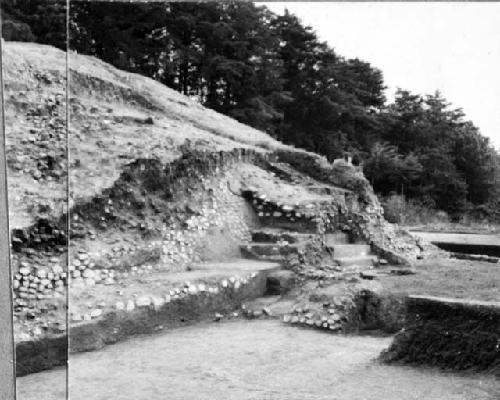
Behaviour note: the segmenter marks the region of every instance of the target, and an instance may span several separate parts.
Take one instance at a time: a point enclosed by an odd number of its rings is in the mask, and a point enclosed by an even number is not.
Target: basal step
[[[325,234],[325,243],[327,247],[331,247],[337,244],[348,244],[350,243],[349,239],[348,234],[347,234],[343,232],[334,232],[336,233],[331,233]]]
[[[191,266],[191,270],[197,272],[201,272],[205,271],[208,275],[213,271],[219,274],[224,273],[235,273],[235,271],[244,272],[248,271],[253,272],[280,270],[280,264],[275,262],[253,260],[242,258],[233,259],[224,261],[204,262],[194,264]],[[176,275],[182,276],[182,279],[185,280],[186,272],[181,272]],[[175,274],[168,274],[174,277],[169,279],[175,279]]]
[[[362,256],[360,257],[348,257],[334,258],[334,261],[338,263],[339,265],[344,267],[349,266],[371,266],[375,265],[377,261],[377,257],[373,256]]]
[[[292,221],[280,220],[271,218],[267,218],[264,222],[264,226],[274,229],[288,231],[297,233],[308,234],[317,234],[317,227],[315,221]]]
[[[285,245],[280,245],[273,243],[251,243],[249,244],[245,244],[240,246],[240,250],[245,257],[258,258],[263,257],[267,259],[272,258],[272,259],[281,257],[290,254],[294,254],[298,253],[301,248],[304,246],[299,244]]]
[[[283,241],[293,244],[303,240],[307,239],[311,236],[308,234],[302,234],[294,232],[287,231],[275,229],[267,229],[265,230],[257,230],[252,232],[252,241],[256,242],[267,243],[277,243]]]
[[[369,245],[363,244],[337,244],[332,246],[333,254],[334,258],[357,257],[367,256],[370,255],[371,249]]]

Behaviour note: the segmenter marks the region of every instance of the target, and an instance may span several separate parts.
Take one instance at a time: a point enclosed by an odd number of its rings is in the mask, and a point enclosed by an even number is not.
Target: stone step
[[[259,217],[261,222],[266,228],[286,231],[298,233],[309,234],[317,234],[317,226],[314,221],[294,220],[296,221],[286,220],[280,220],[272,217],[264,218]]]
[[[267,276],[267,286],[266,295],[283,295],[291,290],[296,281],[296,276],[294,272],[289,270],[278,270],[270,272]]]
[[[243,273],[252,272],[271,271],[278,270],[281,268],[279,263],[253,260],[242,258],[229,259],[231,260],[197,263],[192,265],[189,272],[169,273],[168,274],[170,280],[174,280],[176,276],[179,276],[178,281],[181,282],[188,280],[194,280],[195,278],[188,276],[194,276],[198,279],[208,279],[212,275],[217,275],[226,274],[224,275]]]
[[[240,245],[240,248],[242,255],[248,258],[252,258],[274,260],[278,260],[282,257],[291,254],[297,254],[300,250],[304,248],[305,243],[298,243],[286,245],[281,245],[273,243],[260,243],[252,242],[254,243]]]
[[[285,314],[289,313],[297,301],[295,297],[291,297],[280,295],[275,295],[265,294],[267,295],[247,302],[242,305],[243,315],[250,319],[261,318],[274,318],[281,319]]]
[[[370,246],[365,244],[336,244],[330,247],[332,248],[334,258],[357,257],[367,256],[370,254],[371,250]]]
[[[348,234],[344,232],[333,232],[335,233],[331,233],[325,234],[325,243],[328,248],[337,244],[349,244],[350,242]]]
[[[309,239],[312,236],[309,234],[304,234],[278,229],[266,229],[264,230],[256,230],[252,232],[252,241],[256,242],[267,243],[277,243],[283,241],[285,241],[291,244],[297,243],[301,241]]]
[[[357,257],[341,257],[339,258],[335,257],[334,260],[338,265],[343,267],[352,266],[373,266],[377,263],[377,259],[378,260],[376,256],[359,256]]]

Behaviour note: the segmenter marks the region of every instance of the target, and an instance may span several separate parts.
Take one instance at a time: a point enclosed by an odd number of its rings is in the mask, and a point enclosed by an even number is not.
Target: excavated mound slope
[[[373,191],[361,172],[349,166],[332,166],[323,157],[284,145],[266,134],[206,108],[149,78],[121,71],[95,58],[69,53],[69,89],[70,205],[91,201],[93,197],[112,187],[126,166],[138,159],[154,159],[165,165],[179,158],[187,149],[206,152],[227,151],[237,148],[264,154],[272,153],[292,168],[333,186],[352,191],[355,195],[351,200],[351,209],[380,215],[381,208]],[[56,48],[36,44],[11,42],[5,45],[4,64],[9,182],[11,213],[11,228],[27,228],[41,219],[51,220],[58,219],[64,211],[67,187],[66,180],[67,165],[66,140],[66,54]]]
[[[76,324],[96,321],[131,295],[127,302],[139,301],[141,295],[155,290],[155,274],[207,275],[205,269],[197,264],[239,259],[244,255],[241,246],[251,243],[253,229],[268,226],[313,233],[316,238],[312,250],[301,255],[302,262],[315,267],[320,263],[321,234],[349,232],[351,240],[393,264],[407,264],[409,259],[425,256],[429,247],[384,220],[380,203],[360,169],[346,163],[331,164],[318,155],[284,145],[265,134],[206,108],[151,79],[121,71],[94,58],[71,53],[69,57],[70,229],[70,264],[66,272],[66,195],[67,191],[66,82],[65,53],[52,47],[26,43],[6,43],[4,57],[7,139],[17,341],[28,341],[50,334],[62,334],[66,331],[64,293],[71,278],[71,322]],[[272,250],[273,245],[255,243],[248,253]],[[343,258],[358,260],[357,254],[346,253]],[[372,254],[363,254],[363,262],[372,262]]]
[[[235,147],[245,147],[266,151],[284,146],[264,133],[203,107],[190,99],[148,78],[119,70],[95,58],[69,53],[70,148],[71,192],[72,198],[89,197],[111,186],[125,165],[138,158],[157,158],[164,163],[176,158],[183,152],[178,148],[187,140],[198,149],[213,150],[229,150]],[[12,229],[30,226],[38,216],[54,216],[60,214],[66,197],[66,97],[66,53],[53,47],[29,43],[7,42],[4,47],[4,68],[7,146]]]

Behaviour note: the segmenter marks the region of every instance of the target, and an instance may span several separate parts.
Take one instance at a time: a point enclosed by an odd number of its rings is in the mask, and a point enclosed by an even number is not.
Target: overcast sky
[[[321,39],[328,42],[339,54],[350,58],[359,57],[382,70],[390,98],[397,87],[424,94],[440,90],[445,98],[455,106],[463,109],[468,119],[472,120],[485,136],[489,137],[496,148],[500,150],[500,3],[370,3],[286,2],[280,3],[262,3],[281,15],[286,7],[306,24],[314,28]]]

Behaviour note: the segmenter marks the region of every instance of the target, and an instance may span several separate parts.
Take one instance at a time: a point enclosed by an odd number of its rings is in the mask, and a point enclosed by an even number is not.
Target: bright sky
[[[339,54],[349,58],[357,57],[382,70],[390,99],[398,86],[420,94],[434,93],[437,89],[455,107],[462,107],[467,117],[479,127],[483,135],[488,136],[496,148],[500,150],[500,3],[472,3],[468,2],[440,3],[395,3],[293,2],[262,3],[280,15],[286,8],[315,30],[321,39],[328,42]]]

